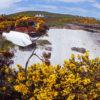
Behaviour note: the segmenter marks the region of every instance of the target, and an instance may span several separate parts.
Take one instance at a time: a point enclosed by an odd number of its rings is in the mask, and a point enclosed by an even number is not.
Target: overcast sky
[[[7,14],[23,11],[33,10],[46,11],[59,13],[70,14],[75,15],[86,16],[98,18],[100,19],[100,0],[0,0],[0,14]]]

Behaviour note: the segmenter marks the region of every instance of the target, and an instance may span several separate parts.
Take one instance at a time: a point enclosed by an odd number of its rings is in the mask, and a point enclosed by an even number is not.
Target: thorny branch
[[[32,52],[27,61],[25,67],[25,74],[27,74],[27,70],[28,64],[33,55],[34,55],[39,58],[43,63],[45,61],[41,58],[35,53],[36,47],[35,47]],[[37,39],[32,42],[35,43],[36,43],[37,40],[43,36],[43,35],[37,38]]]
[[[27,73],[27,70],[28,64],[32,56],[33,56],[36,49],[35,47],[28,59],[25,66],[25,73]]]

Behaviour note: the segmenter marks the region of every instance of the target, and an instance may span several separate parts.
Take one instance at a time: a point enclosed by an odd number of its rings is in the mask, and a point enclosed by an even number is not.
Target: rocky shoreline
[[[49,28],[54,29],[55,28],[64,29],[68,29],[79,30],[83,30],[87,31],[92,32],[100,33],[100,25],[98,24],[85,24],[73,23],[69,23],[71,24],[67,24],[64,26],[54,26]]]

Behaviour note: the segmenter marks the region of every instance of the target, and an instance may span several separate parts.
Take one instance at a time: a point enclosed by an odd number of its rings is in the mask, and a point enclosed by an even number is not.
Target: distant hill
[[[12,17],[21,16],[34,16],[39,14],[43,15],[46,20],[46,22],[47,22],[49,26],[65,26],[68,22],[68,24],[71,23],[76,23],[80,24],[78,23],[85,24],[100,24],[100,20],[96,20],[95,18],[85,17],[72,15],[66,14],[53,13],[44,11],[22,11],[24,12],[20,12],[8,15],[8,16]]]
[[[45,16],[45,18],[52,17],[77,17],[72,15],[66,14],[53,13],[44,11],[24,11],[22,12],[15,13],[13,14],[8,15],[11,16],[20,16],[18,15],[27,16],[33,16],[39,14],[41,14]]]

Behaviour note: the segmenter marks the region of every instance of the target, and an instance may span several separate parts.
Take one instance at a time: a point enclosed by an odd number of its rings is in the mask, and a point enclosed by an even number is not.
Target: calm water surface
[[[91,33],[86,31],[80,30],[61,29],[50,29],[48,32],[48,36],[41,37],[37,42],[37,48],[35,52],[41,57],[43,52],[47,52],[51,52],[51,56],[50,60],[53,65],[59,64],[62,65],[64,60],[69,58],[72,53],[74,53],[76,55],[81,53],[76,52],[71,50],[72,47],[80,47],[84,48],[90,52],[90,56],[91,58],[100,57],[100,34],[98,33]],[[25,64],[28,58],[32,52],[33,47],[29,48],[23,48],[16,46],[14,46],[12,50],[14,51],[15,55],[13,59],[14,61],[14,65],[12,66],[16,66],[16,64],[20,64],[24,66],[25,66]],[[32,65],[34,63],[41,62],[37,57],[33,56],[29,63],[29,65]],[[42,42],[45,41],[44,40],[49,42]],[[48,51],[48,46],[50,50]]]

